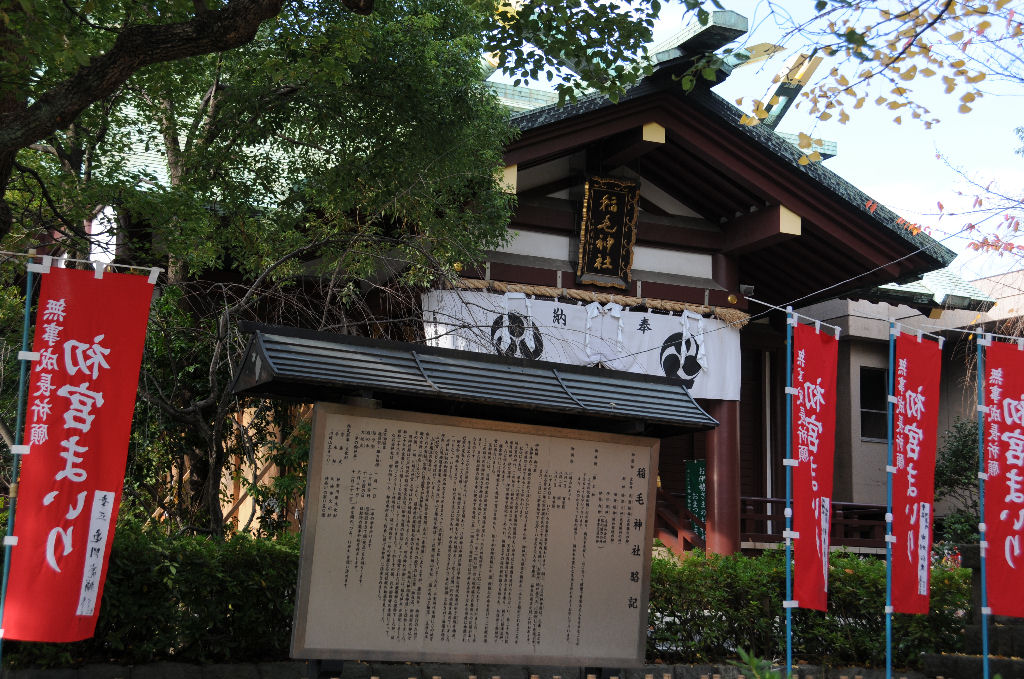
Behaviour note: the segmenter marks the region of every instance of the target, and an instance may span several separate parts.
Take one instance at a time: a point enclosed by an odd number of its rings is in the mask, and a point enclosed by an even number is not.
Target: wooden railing
[[[686,508],[684,497],[678,495],[665,493],[662,489],[658,487],[657,496],[655,530],[655,537],[659,539],[674,553],[679,556],[685,556],[685,553],[695,548],[704,549],[706,543],[697,532],[698,526],[703,533],[704,525],[702,521]]]
[[[884,547],[885,506],[854,503],[832,502],[830,545],[853,547]],[[741,540],[755,542],[781,542],[785,521],[784,516],[785,500],[780,498],[743,497],[741,512]]]
[[[835,546],[884,548],[885,506],[835,502],[832,505],[832,517],[830,543]],[[675,493],[669,494],[659,489],[656,510],[655,536],[680,557],[692,549],[703,549],[706,542],[697,534],[696,527],[704,528],[703,522],[686,509],[684,496]],[[745,543],[773,543],[782,541],[782,533],[785,527],[785,499],[776,498],[742,497],[741,502],[741,540]]]

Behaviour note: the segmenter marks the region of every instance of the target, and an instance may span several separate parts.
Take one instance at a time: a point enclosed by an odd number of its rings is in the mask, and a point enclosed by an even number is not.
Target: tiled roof
[[[940,269],[922,275],[921,280],[901,285],[891,284],[880,286],[877,290],[878,298],[884,301],[906,302],[950,309],[961,309],[979,311],[986,311],[994,305],[996,300],[989,296],[948,269]]]
[[[900,225],[903,221],[885,206],[875,204],[871,197],[820,163],[798,164],[801,154],[790,142],[774,131],[763,125],[747,126],[739,123],[743,113],[725,99],[706,88],[694,90],[691,94],[684,94],[678,83],[662,73],[657,72],[620,97],[619,104],[661,93],[674,93],[680,97],[688,97],[690,101],[713,113],[733,127],[736,132],[769,151],[839,199],[862,211],[869,210],[876,222],[918,250],[926,251],[943,266],[948,266],[957,254],[923,232],[914,233]],[[605,95],[591,93],[561,107],[553,105],[514,115],[511,120],[524,132],[581,116],[588,113],[616,105]],[[870,210],[867,205],[876,205]]]
[[[624,422],[642,426],[642,430],[667,434],[710,430],[719,424],[701,408],[678,379],[498,356],[275,326],[244,324],[242,330],[252,333],[244,360],[236,371],[233,392],[339,402],[352,395],[383,400],[388,407],[539,423],[545,419],[565,427],[572,417],[596,431],[621,431]]]

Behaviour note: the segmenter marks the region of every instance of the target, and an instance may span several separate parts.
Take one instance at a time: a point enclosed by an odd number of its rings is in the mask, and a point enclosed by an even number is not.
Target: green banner
[[[706,473],[704,460],[687,460],[685,466],[686,508],[703,522],[706,522]],[[704,527],[700,526],[694,526],[694,530],[702,539],[706,539]]]

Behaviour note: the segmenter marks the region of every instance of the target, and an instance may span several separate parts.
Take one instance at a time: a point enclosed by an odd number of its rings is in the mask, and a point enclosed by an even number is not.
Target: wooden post
[[[706,548],[709,553],[732,554],[740,551],[740,480],[739,401],[710,400],[706,402],[708,413],[719,422],[719,426],[706,434],[707,530]]]

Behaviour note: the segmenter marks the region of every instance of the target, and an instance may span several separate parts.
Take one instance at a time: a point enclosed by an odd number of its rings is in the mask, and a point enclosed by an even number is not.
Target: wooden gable
[[[493,279],[561,287],[578,287],[574,274],[585,182],[592,177],[619,177],[640,183],[640,208],[636,242],[638,250],[633,286],[626,294],[746,309],[743,291],[771,304],[808,303],[895,281],[906,281],[950,263],[953,253],[923,233],[911,234],[898,217],[819,163],[799,164],[800,152],[770,129],[740,125],[741,112],[707,89],[686,95],[668,69],[657,72],[615,104],[597,95],[560,108],[548,107],[515,116],[523,134],[505,150],[506,176],[514,181],[519,204],[511,226],[518,234],[511,246],[493,256],[490,273]]]

